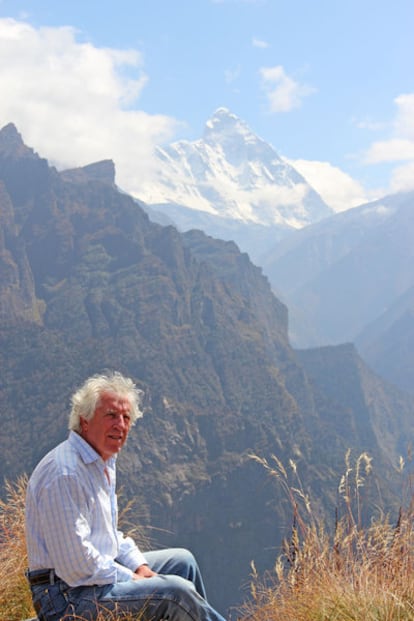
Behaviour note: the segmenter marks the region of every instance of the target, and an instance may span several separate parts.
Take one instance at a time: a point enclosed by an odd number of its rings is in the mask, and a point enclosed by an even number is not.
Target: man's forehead
[[[129,410],[131,406],[129,399],[124,395],[120,395],[110,391],[104,391],[101,395],[97,405],[100,406],[121,407],[123,408],[127,406]]]

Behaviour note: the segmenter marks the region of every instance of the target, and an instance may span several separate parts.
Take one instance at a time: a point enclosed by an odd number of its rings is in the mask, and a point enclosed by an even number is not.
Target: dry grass
[[[0,618],[9,621],[17,621],[35,616],[28,586],[24,573],[27,567],[27,558],[24,527],[24,513],[25,493],[27,482],[27,477],[23,476],[13,485],[6,482],[6,501],[0,500]]]
[[[370,474],[371,464],[368,455],[362,454],[351,467],[349,452],[346,457],[346,470],[339,487],[345,514],[337,518],[332,534],[327,533],[326,529],[313,514],[310,499],[303,491],[294,462],[289,462],[298,485],[289,486],[287,471],[275,456],[272,465],[266,460],[253,456],[273,476],[279,479],[291,501],[294,514],[291,537],[285,542],[283,552],[277,560],[273,571],[264,577],[258,576],[252,564],[251,601],[242,612],[245,619],[257,621],[414,621],[414,566],[413,507],[411,502],[406,510],[401,509],[397,525],[390,524],[386,516],[380,514],[366,529],[361,526],[361,491],[366,477]]]

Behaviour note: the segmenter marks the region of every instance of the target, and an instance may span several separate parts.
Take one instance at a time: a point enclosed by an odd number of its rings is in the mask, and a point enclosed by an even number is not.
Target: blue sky
[[[201,137],[205,122],[222,105],[247,122],[251,129],[293,163],[324,196],[349,205],[390,192],[414,188],[414,0],[178,0],[120,0],[114,1],[0,0],[0,126],[13,121],[27,143],[60,168],[84,164],[111,156],[116,162],[118,183],[129,192],[139,187],[139,180],[152,175],[151,154],[154,145],[183,138],[194,140]]]

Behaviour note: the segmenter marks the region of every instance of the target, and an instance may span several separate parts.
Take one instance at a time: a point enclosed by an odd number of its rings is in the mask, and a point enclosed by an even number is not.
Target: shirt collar
[[[75,431],[71,430],[68,437],[69,442],[77,451],[85,464],[89,464],[98,461],[107,466],[114,467],[116,460],[116,456],[111,456],[105,463],[101,457],[89,443],[85,440]]]

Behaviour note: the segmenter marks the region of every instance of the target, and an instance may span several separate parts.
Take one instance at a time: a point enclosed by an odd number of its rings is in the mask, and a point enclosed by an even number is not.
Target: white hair
[[[97,374],[87,379],[84,383],[72,396],[71,400],[72,406],[69,418],[69,429],[77,432],[81,432],[80,417],[89,420],[93,418],[96,408],[99,404],[101,397],[104,393],[112,393],[118,396],[126,397],[129,401],[131,408],[130,413],[132,426],[138,418],[142,417],[142,412],[140,407],[143,391],[137,388],[132,379],[125,377],[120,372],[110,372],[106,374]]]

